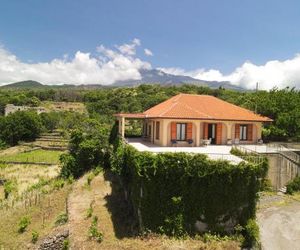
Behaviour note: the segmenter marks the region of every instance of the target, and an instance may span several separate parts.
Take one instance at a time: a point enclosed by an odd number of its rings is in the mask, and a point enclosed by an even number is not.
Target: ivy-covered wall
[[[132,147],[119,141],[115,147],[115,152],[111,160],[112,169],[119,174],[128,193],[136,214],[139,219],[141,229],[165,233],[169,235],[180,236],[187,233],[192,234],[196,232],[196,221],[200,231],[209,231],[221,233],[233,231],[236,225],[245,226],[248,220],[255,217],[255,211],[257,196],[262,180],[266,174],[268,166],[267,161],[262,164],[247,163],[243,162],[237,165],[233,165],[226,161],[217,161],[209,160],[205,155],[199,154],[175,153],[166,153],[156,154],[144,152],[139,152]]]

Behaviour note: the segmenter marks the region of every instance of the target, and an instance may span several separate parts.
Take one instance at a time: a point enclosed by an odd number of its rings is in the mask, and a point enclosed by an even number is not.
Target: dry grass
[[[0,212],[0,249],[23,249],[32,248],[33,246],[31,242],[32,232],[34,230],[38,232],[41,238],[49,234],[53,230],[55,221],[57,216],[61,213],[65,211],[66,207],[66,199],[70,191],[70,186],[66,186],[61,189],[53,191],[51,194],[45,195],[43,196],[39,205],[31,207],[27,209],[23,208],[23,207],[6,211],[2,210]],[[18,233],[18,224],[22,216],[27,216],[31,219],[31,223],[23,234]]]
[[[60,167],[57,165],[50,166],[36,165],[25,165],[9,164],[7,165],[2,165],[0,169],[0,178],[3,179],[10,180],[15,179],[17,183],[18,193],[19,196],[31,186],[37,183],[42,179],[47,180],[57,177],[59,173]],[[3,189],[2,192],[0,191],[3,195]]]
[[[17,145],[19,146],[10,147],[6,149],[2,150],[0,150],[0,155],[1,157],[7,155],[12,155],[27,151],[27,150],[31,150],[32,148],[32,147],[24,145]]]

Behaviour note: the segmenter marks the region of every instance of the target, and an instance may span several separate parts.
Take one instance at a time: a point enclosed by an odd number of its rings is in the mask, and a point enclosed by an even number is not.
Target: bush
[[[293,194],[295,192],[300,191],[300,176],[299,176],[295,178],[286,185],[287,189],[287,193],[289,194]]]
[[[96,216],[94,216],[90,227],[89,228],[89,233],[88,231],[89,237],[90,239],[94,239],[98,242],[101,243],[103,240],[103,233],[98,231],[97,227],[98,223],[98,217]]]
[[[258,244],[259,242],[259,227],[256,222],[255,219],[249,219],[245,227],[244,235],[245,241],[244,239],[243,246],[246,247],[252,247]]]
[[[68,220],[68,215],[65,213],[61,213],[56,219],[55,224],[56,226],[66,224]]]
[[[70,244],[68,239],[64,240],[63,243],[62,250],[68,250],[69,248],[69,246]]]
[[[29,226],[31,222],[29,217],[25,216],[21,218],[19,222],[18,228],[18,232],[21,233],[25,232],[26,228]]]
[[[86,218],[88,218],[92,217],[93,211],[92,203],[91,203],[89,208],[87,209],[86,214]]]
[[[238,224],[245,226],[248,220],[255,217],[257,194],[261,187],[261,181],[266,177],[267,167],[264,161],[260,164],[249,162],[242,162],[236,166],[227,161],[212,161],[205,155],[200,154],[170,153],[154,154],[147,152],[139,152],[132,147],[119,142],[111,159],[111,165],[114,172],[120,175],[122,182],[128,193],[135,217],[139,219],[141,230],[149,230],[153,232],[161,232],[171,236],[180,237],[197,232],[195,226],[196,220],[206,224],[206,230],[222,235],[226,232],[234,231],[234,228],[224,228],[224,224],[230,220],[234,222],[233,227]]]
[[[10,145],[16,145],[20,141],[32,141],[38,137],[42,130],[42,123],[40,118],[38,114],[34,112],[28,111],[17,111],[19,112],[12,113],[2,119],[0,125],[0,139],[6,143]]]
[[[32,237],[31,242],[34,244],[37,242],[39,237],[39,233],[36,231],[32,231]]]
[[[17,190],[17,184],[15,180],[9,180],[5,182],[4,185],[4,196],[6,200],[10,194],[16,192]]]
[[[90,186],[92,180],[93,180],[95,176],[96,175],[92,172],[88,174],[87,179],[87,185]]]

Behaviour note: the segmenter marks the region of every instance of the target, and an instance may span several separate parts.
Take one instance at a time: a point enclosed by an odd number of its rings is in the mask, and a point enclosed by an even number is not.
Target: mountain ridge
[[[114,83],[109,85],[93,84],[83,84],[79,85],[71,84],[53,85],[49,85],[43,84],[37,81],[29,80],[21,81],[4,85],[0,87],[2,89],[31,89],[54,88],[71,88],[94,89],[106,87],[126,87],[137,86],[143,84],[159,84],[162,86],[169,86],[173,85],[178,86],[184,84],[190,84],[207,87],[215,89],[221,87],[226,89],[230,89],[240,91],[246,90],[241,87],[234,85],[229,82],[223,81],[208,81],[196,79],[189,76],[168,74],[158,69],[149,69],[151,70],[140,69],[141,79],[137,80],[130,80],[118,81]]]

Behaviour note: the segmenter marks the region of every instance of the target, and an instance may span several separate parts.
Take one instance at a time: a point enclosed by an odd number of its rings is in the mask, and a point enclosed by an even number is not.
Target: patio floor
[[[208,155],[209,158],[215,160],[227,160],[235,164],[237,164],[244,160],[234,155],[230,154],[231,146],[223,145],[212,145],[200,147],[162,147],[154,145],[152,143],[144,141],[140,138],[126,138],[127,143],[137,149],[139,151],[144,151],[156,153],[175,152],[198,153],[204,154]]]

